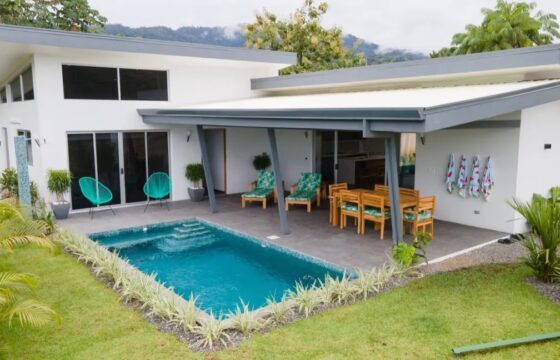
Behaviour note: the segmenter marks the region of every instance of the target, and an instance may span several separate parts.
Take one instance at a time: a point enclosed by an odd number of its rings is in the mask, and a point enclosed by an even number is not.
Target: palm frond
[[[17,319],[21,326],[32,327],[39,327],[47,324],[57,317],[57,313],[47,305],[34,299],[27,299],[13,304],[3,312],[5,317],[8,321],[8,325],[12,326],[13,321]]]

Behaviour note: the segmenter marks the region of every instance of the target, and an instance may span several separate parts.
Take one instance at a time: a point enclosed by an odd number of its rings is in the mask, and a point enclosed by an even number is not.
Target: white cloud
[[[379,44],[384,48],[403,48],[426,52],[448,45],[453,34],[463,30],[466,23],[480,23],[481,18],[480,11],[481,7],[493,7],[496,0],[388,0],[328,0],[330,8],[325,19],[325,25],[336,25],[342,27],[345,33],[351,33],[357,36]],[[119,23],[130,26],[148,26],[161,25],[177,28],[181,26],[224,26],[232,29],[235,25],[252,21],[256,12],[266,8],[280,16],[284,17],[302,4],[304,0],[122,0],[89,0],[91,6],[97,9],[113,23]],[[540,9],[560,15],[560,2],[556,0],[537,0]]]

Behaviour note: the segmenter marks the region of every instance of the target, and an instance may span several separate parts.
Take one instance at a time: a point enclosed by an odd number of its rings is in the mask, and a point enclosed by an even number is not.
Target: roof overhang
[[[393,90],[358,93],[301,95],[255,98],[229,102],[198,105],[175,109],[143,109],[137,110],[146,124],[178,124],[235,127],[363,131],[365,137],[377,132],[412,132],[421,133],[456,127],[495,117],[553,101],[560,100],[560,81],[541,81],[507,84],[445,88]],[[306,107],[290,107],[290,104],[310,104]],[[381,100],[393,106],[382,106]]]

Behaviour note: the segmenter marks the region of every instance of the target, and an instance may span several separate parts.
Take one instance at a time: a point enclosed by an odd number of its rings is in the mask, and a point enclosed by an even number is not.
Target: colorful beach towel
[[[482,176],[481,188],[481,192],[485,200],[488,201],[490,197],[495,184],[494,177],[493,163],[493,159],[489,155],[487,162],[483,177]]]
[[[479,197],[481,184],[480,177],[481,172],[480,167],[480,159],[478,155],[476,155],[473,160],[473,163],[471,173],[469,180],[468,195],[477,198]]]
[[[456,183],[457,185],[458,193],[461,197],[465,198],[467,194],[468,181],[467,168],[466,166],[467,162],[465,155],[462,155],[461,158],[458,175]]]
[[[455,177],[456,177],[455,170],[455,165],[454,154],[450,154],[450,158],[449,159],[446,180],[447,192],[452,193],[454,189]]]

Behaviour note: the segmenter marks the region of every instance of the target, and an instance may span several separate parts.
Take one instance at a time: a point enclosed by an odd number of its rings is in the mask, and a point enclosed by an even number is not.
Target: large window
[[[34,94],[33,81],[32,70],[30,66],[27,70],[22,73],[21,78],[23,90],[23,96],[24,100],[30,100],[34,99]]]
[[[21,89],[20,76],[17,76],[10,84],[11,96],[12,102],[17,102],[22,101],[22,94]]]
[[[27,130],[18,130],[17,133],[18,136],[22,136],[26,139],[27,149],[27,161],[28,165],[33,165],[32,142],[31,133],[31,132]]]
[[[4,87],[0,89],[0,103],[7,103],[7,96],[6,87]]]
[[[165,101],[168,99],[167,88],[167,72],[162,71],[127,69],[119,69],[120,75],[121,97],[122,100],[161,100]]]
[[[166,71],[131,69],[124,69],[82,66],[62,65],[63,75],[64,99],[71,99],[125,100],[143,100],[168,101],[167,75]]]
[[[113,68],[62,65],[63,77],[64,99],[88,99],[111,100],[118,100],[118,92],[117,69]]]

